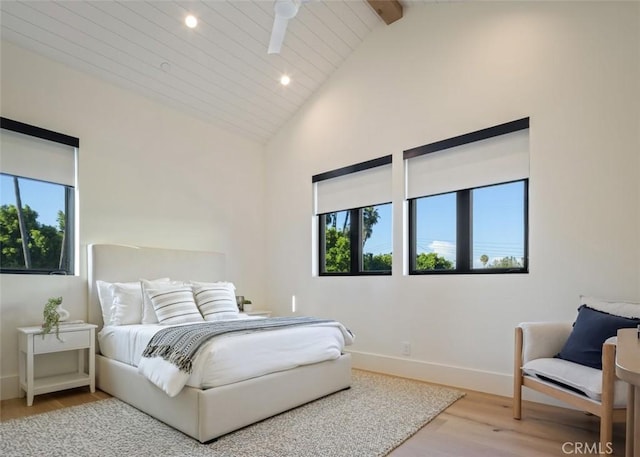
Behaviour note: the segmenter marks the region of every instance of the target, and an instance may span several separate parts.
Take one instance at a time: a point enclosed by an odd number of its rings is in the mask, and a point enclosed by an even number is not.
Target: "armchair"
[[[614,421],[620,420],[624,421],[626,404],[627,384],[615,378],[615,338],[610,338],[602,345],[602,370],[553,357],[561,351],[572,331],[572,323],[540,322],[520,323],[515,330],[514,396],[513,401],[513,417],[521,420],[522,410],[522,390],[523,386],[553,397],[577,408],[600,417],[600,449],[607,449],[607,443],[612,442],[612,425]]]

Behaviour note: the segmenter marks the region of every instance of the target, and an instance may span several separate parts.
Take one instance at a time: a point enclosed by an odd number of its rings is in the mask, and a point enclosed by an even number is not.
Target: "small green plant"
[[[62,303],[62,297],[55,298],[49,298],[48,302],[44,305],[43,316],[44,321],[42,325],[43,329],[43,339],[44,335],[50,333],[53,327],[55,326],[56,336],[59,340],[59,329],[60,315],[56,308]]]
[[[243,301],[243,305],[250,304],[252,304],[252,301],[248,299],[244,299]]]

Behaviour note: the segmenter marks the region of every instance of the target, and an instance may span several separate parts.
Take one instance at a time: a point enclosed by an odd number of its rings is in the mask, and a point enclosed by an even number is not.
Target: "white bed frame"
[[[203,443],[248,425],[332,393],[351,386],[351,361],[349,353],[337,359],[275,373],[229,385],[208,389],[200,389],[187,386],[175,397],[169,397],[137,372],[137,368],[103,357],[98,353],[96,357],[97,387]],[[152,279],[163,277],[185,280],[213,281],[225,279],[225,254],[216,253],[102,244],[88,245],[89,322],[103,326],[102,317],[95,282],[100,279],[109,282],[135,281],[142,277]]]

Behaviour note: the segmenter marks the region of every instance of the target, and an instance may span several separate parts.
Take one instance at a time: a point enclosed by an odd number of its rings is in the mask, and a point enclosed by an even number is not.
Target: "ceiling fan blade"
[[[269,45],[268,50],[268,54],[279,54],[284,40],[287,28],[288,23],[288,19],[280,15],[276,14],[274,18],[273,28]]]

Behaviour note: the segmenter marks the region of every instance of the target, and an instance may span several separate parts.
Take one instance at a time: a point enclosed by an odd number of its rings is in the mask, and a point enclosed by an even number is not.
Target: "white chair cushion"
[[[518,325],[522,329],[523,335],[523,347],[522,349],[523,363],[536,359],[550,357],[554,357],[563,347],[572,331],[572,324],[569,322],[523,322]]]
[[[532,360],[523,365],[523,370],[525,374],[544,380],[541,376],[565,385],[584,393],[588,397],[596,401],[600,401],[602,396],[602,371],[600,370],[557,358],[539,358],[541,359]],[[614,408],[622,408],[626,407],[627,401],[627,383],[617,379],[614,386]]]

